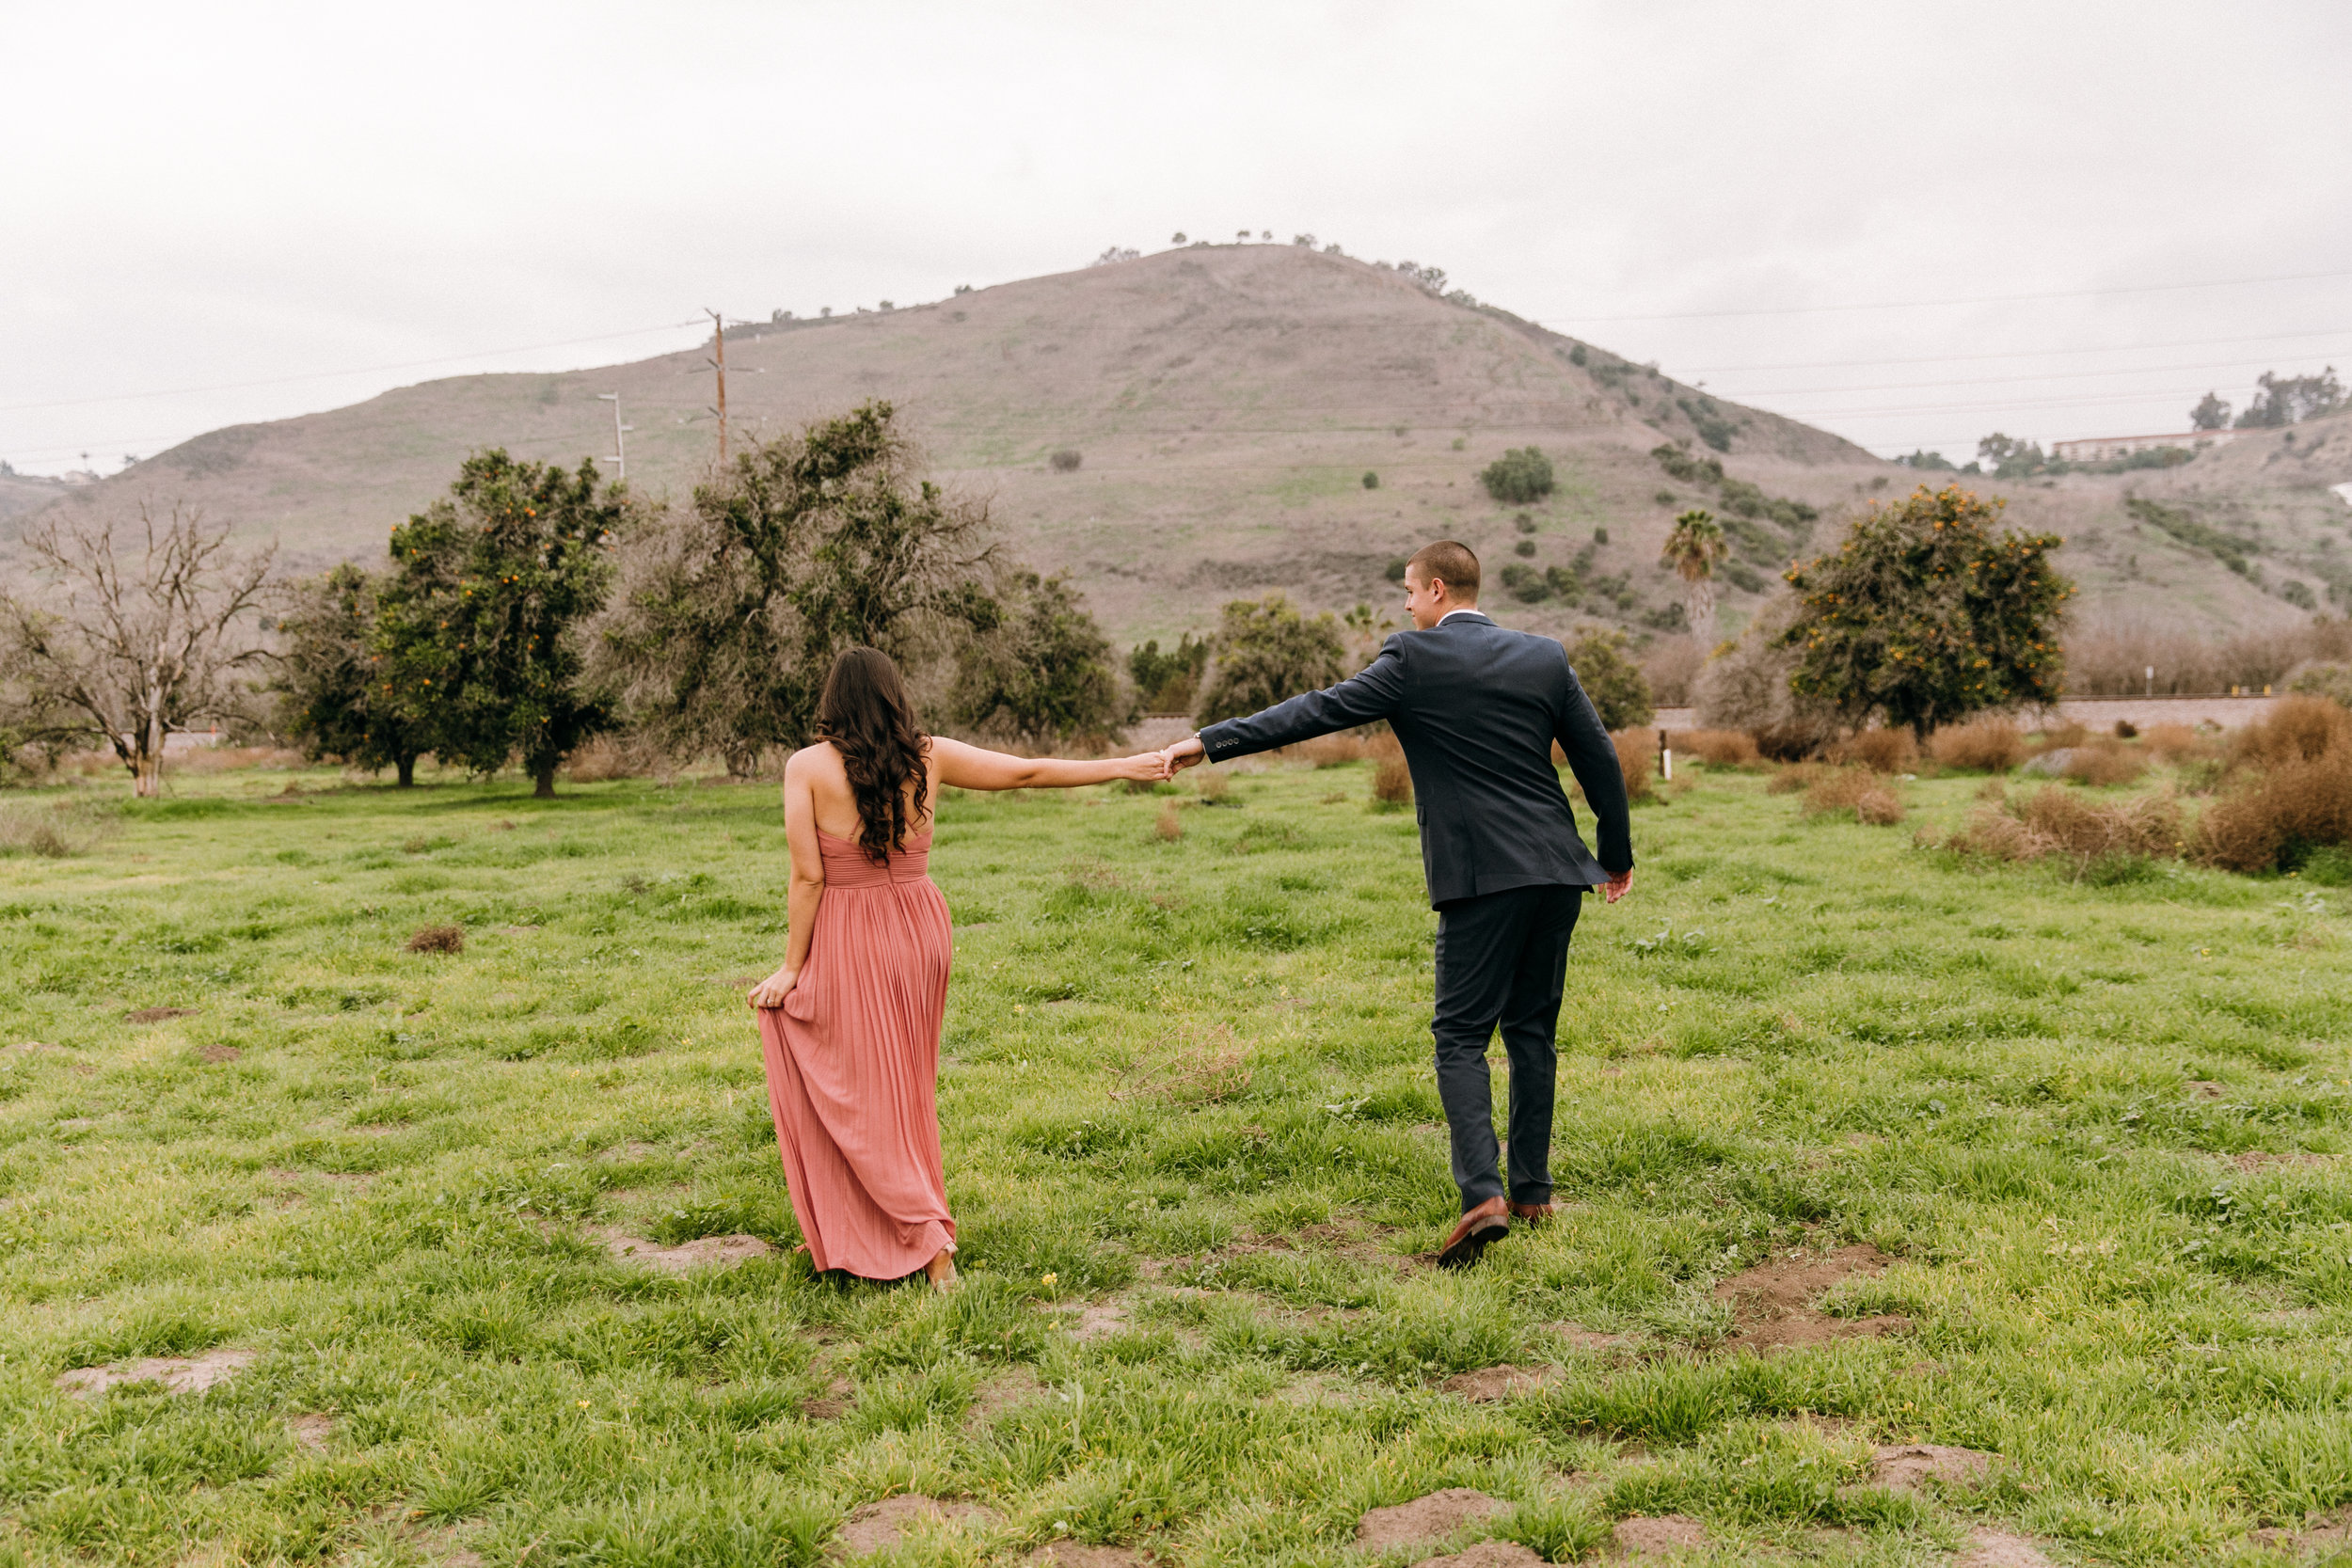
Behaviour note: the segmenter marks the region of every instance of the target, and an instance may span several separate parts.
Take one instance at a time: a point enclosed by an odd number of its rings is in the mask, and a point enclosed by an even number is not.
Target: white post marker
[[[1673,755],[1669,742],[1669,732],[1661,727],[1658,732],[1662,779],[1670,784],[1673,779],[1672,767]]]

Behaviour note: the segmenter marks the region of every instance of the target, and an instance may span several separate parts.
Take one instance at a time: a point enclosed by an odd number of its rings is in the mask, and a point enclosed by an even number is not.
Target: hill
[[[1822,430],[1739,405],[1461,295],[1441,299],[1402,274],[1299,246],[1199,246],[961,294],[918,308],[728,329],[730,418],[738,437],[772,433],[871,397],[901,404],[944,483],[986,497],[1020,552],[1045,570],[1068,570],[1114,635],[1127,641],[1208,627],[1222,599],[1279,587],[1314,607],[1388,598],[1387,564],[1433,536],[1464,538],[1487,561],[1574,574],[1574,599],[1506,604],[1514,623],[1547,631],[1598,618],[1637,631],[1671,629],[1677,588],[1656,555],[1673,514],[1688,505],[1745,504],[1724,625],[1739,625],[1790,555],[1833,536],[1842,512],[1919,479]],[[374,555],[390,528],[444,488],[465,452],[485,445],[566,464],[611,449],[611,391],[630,420],[629,480],[642,488],[682,495],[714,455],[710,373],[703,348],[586,372],[456,377],[402,388],[345,409],[209,433],[53,504],[128,508],[140,495],[198,506],[252,536],[279,538],[289,562],[304,569]],[[2093,617],[2143,613],[2221,631],[2303,619],[2282,583],[2320,576],[2344,510],[2323,485],[2352,477],[2352,441],[2264,436],[2175,470],[2002,485],[2020,522],[2064,531]],[[2228,518],[2266,552],[2249,577],[2186,534],[2153,531],[2123,509],[2130,494],[2162,498],[2189,515]],[[1551,456],[1559,485],[1544,502],[1520,509],[1489,501],[1475,476],[1504,450],[1528,444]],[[1730,490],[1703,469],[1670,476],[1649,453],[1669,440],[1722,464]],[[1058,450],[1081,454],[1073,472],[1048,462]],[[1812,523],[1772,499],[1788,498],[1820,515]]]

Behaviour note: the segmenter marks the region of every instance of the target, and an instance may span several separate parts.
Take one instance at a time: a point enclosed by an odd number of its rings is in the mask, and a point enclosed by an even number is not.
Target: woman
[[[760,1021],[771,1108],[791,1200],[815,1268],[894,1280],[922,1270],[938,1289],[954,1284],[955,1223],[946,1205],[935,1097],[938,1050],[952,955],[949,911],[926,871],[934,805],[941,785],[987,790],[1161,780],[1168,773],[1159,752],[1098,763],[1019,758],[921,733],[896,665],[880,651],[856,647],[836,658],[818,700],[818,740],[787,762],[783,793],[790,859],[787,952],[782,967],[748,993]]]

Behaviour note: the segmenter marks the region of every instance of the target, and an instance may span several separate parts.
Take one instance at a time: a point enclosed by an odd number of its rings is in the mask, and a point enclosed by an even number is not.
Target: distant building
[[[2193,449],[2225,444],[2246,432],[2228,429],[2176,434],[2090,438],[2054,442],[2051,451],[2052,459],[2073,463],[2099,463],[2118,460],[2138,452],[2167,448]]]

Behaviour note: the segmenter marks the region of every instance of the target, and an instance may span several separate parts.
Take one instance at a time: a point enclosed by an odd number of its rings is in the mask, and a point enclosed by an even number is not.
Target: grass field
[[[941,1101],[967,1286],[956,1295],[818,1280],[789,1252],[675,1276],[612,1256],[603,1238],[794,1237],[741,988],[781,954],[785,844],[772,786],[591,784],[538,803],[523,784],[342,789],[331,775],[224,774],[125,816],[84,855],[0,859],[8,987],[0,1080],[0,1562],[808,1564],[853,1507],[900,1491],[984,1502],[995,1513],[911,1535],[900,1560],[969,1565],[1063,1539],[1150,1548],[1180,1564],[1408,1562],[1434,1550],[1358,1553],[1358,1515],[1445,1487],[1478,1487],[1507,1505],[1485,1528],[1562,1560],[1604,1548],[1616,1519],[1679,1513],[1705,1524],[1719,1560],[1947,1561],[1975,1525],[2036,1537],[2055,1561],[2273,1561],[2247,1535],[2352,1502],[2352,1109],[2340,892],[2152,865],[2080,885],[2049,869],[1973,869],[1894,829],[1804,820],[1753,775],[1720,773],[1637,814],[1634,896],[1586,911],[1571,959],[1554,1173],[1568,1212],[1456,1277],[1419,1264],[1454,1217],[1426,1036],[1431,937],[1410,815],[1375,812],[1365,765],[1243,775],[1225,802],[1108,792],[945,801],[932,867],[959,924]],[[1829,1266],[1867,1244],[1893,1259],[1816,1301],[1804,1343],[1758,1355],[1718,1283],[1756,1267]],[[220,1350],[256,1353],[242,1373],[200,1394],[135,1384],[80,1399],[56,1386],[69,1370]],[[1982,1485],[1891,1490],[1868,1481],[1872,1444],[1917,1440],[2001,1455]],[[1915,820],[1956,820],[1974,780],[1905,784]],[[1439,1385],[1504,1363],[1529,1370],[1507,1398],[1478,1402]],[[431,924],[463,927],[462,954],[405,950]]]

